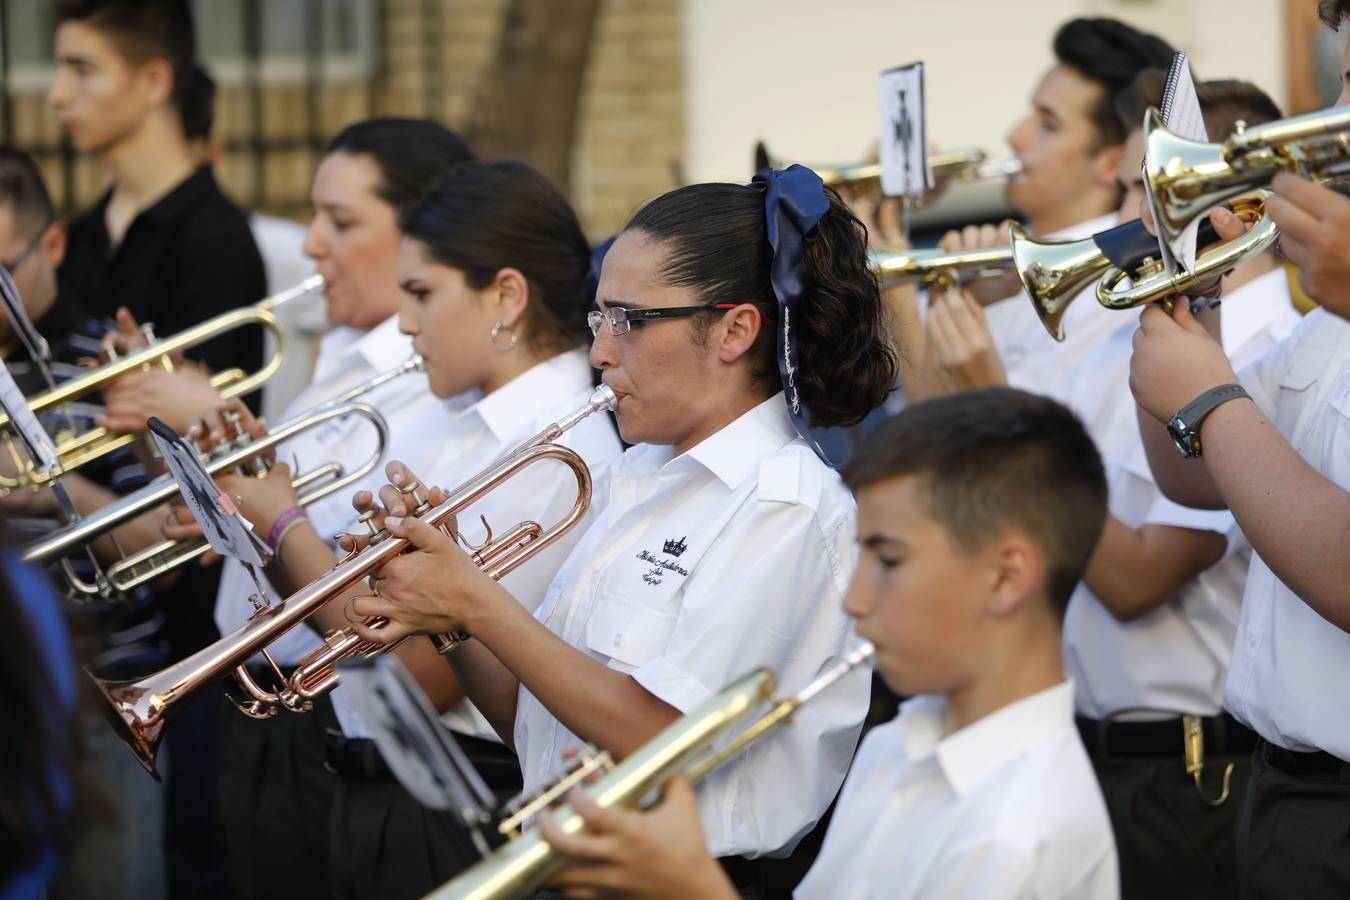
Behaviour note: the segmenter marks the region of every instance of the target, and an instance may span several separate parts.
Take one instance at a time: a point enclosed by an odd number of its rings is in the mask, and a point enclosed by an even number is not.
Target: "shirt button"
[[[613,639],[612,644],[614,647],[618,647],[622,646],[623,638],[622,634],[616,634]]]

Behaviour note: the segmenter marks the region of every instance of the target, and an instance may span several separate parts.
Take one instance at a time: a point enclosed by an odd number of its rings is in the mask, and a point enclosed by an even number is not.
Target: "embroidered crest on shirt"
[[[671,572],[688,577],[689,571],[669,559],[663,559],[644,549],[637,554],[635,558],[652,564],[652,568],[642,574],[643,582],[651,586],[657,586],[663,583],[664,577]],[[683,536],[677,541],[673,539],[666,540],[663,545],[663,554],[667,556],[679,557],[687,548],[686,540]]]

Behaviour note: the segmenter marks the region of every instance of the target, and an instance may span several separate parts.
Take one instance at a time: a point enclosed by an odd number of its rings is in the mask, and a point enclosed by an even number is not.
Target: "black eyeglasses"
[[[737,304],[718,304],[710,306],[706,305],[678,307],[629,309],[619,306],[609,306],[602,310],[591,311],[587,313],[587,321],[594,337],[598,335],[603,325],[611,336],[621,336],[630,332],[632,322],[684,318],[702,313],[734,309]]]
[[[33,253],[38,247],[47,228],[46,224],[39,231],[37,236],[32,239],[26,246],[22,253],[12,261],[6,261],[0,260],[0,265],[12,276],[16,271]]]

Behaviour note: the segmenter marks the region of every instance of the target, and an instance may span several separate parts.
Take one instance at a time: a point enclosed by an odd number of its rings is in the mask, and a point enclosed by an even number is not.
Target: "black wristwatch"
[[[1241,397],[1250,397],[1240,384],[1226,384],[1209,389],[1179,411],[1167,424],[1168,430],[1179,452],[1186,458],[1199,458],[1202,454],[1199,432],[1201,424],[1206,416],[1222,403]]]

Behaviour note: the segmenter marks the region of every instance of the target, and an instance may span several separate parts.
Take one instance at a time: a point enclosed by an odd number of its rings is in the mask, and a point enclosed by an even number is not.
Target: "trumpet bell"
[[[1144,134],[1146,151],[1144,176],[1153,200],[1154,217],[1159,231],[1170,247],[1176,248],[1182,234],[1189,224],[1207,212],[1268,182],[1279,169],[1274,166],[1252,166],[1238,172],[1224,158],[1223,145],[1198,142],[1179,136],[1167,129],[1156,110],[1150,109],[1145,119]]]
[[[150,692],[136,682],[115,683],[101,680],[90,675],[104,702],[97,704],[106,721],[149,774],[157,781],[162,780],[156,768],[156,758],[164,727],[163,708],[156,697],[150,696]]]
[[[1086,286],[1110,267],[1110,262],[1091,237],[1073,241],[1038,241],[1030,237],[1021,225],[1013,223],[1009,227],[1010,245],[1015,267],[1037,314],[1049,334],[1057,341],[1064,342],[1066,335],[1063,325],[1063,318],[1070,305]]]

